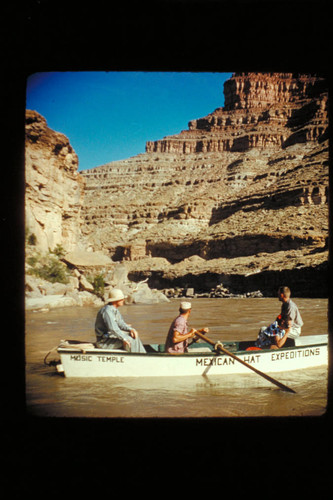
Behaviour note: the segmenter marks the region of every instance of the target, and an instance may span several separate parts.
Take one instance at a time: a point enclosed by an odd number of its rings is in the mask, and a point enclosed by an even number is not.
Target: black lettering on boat
[[[196,366],[200,365],[203,366],[214,366],[216,365],[221,366],[234,364],[234,359],[233,359],[228,356],[223,356],[221,357],[197,358],[196,361]]]
[[[122,356],[103,355],[102,355],[98,355],[97,357],[99,362],[108,362],[115,363],[113,362],[120,363],[124,363],[124,357]]]
[[[70,357],[70,360],[79,361],[92,361],[92,356],[90,355],[83,355],[79,354],[75,355],[72,354]]]
[[[296,358],[314,356],[320,355],[320,347],[315,347],[317,348],[311,348],[296,350],[283,352],[275,352],[271,354],[271,361],[283,360],[284,359],[292,360]]]
[[[261,355],[250,355],[248,356],[244,356],[242,360],[248,364],[255,363],[259,362],[260,356]]]

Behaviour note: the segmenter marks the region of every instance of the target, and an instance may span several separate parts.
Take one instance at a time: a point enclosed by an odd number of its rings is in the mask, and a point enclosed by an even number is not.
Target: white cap
[[[190,307],[192,307],[190,302],[181,302],[180,304],[180,308],[183,310],[188,310],[192,308]]]
[[[115,302],[126,298],[126,297],[122,291],[123,290],[117,289],[112,289],[109,293],[108,302]]]

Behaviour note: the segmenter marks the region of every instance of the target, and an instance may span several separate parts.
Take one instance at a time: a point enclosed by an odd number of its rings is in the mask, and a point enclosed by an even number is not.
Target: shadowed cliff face
[[[312,75],[237,73],[224,85],[225,105],[205,117],[189,122],[189,129],[154,142],[148,141],[145,153],[121,162],[115,162],[83,172],[86,182],[83,234],[92,247],[109,251],[114,260],[126,259],[133,276],[140,278],[149,276],[151,284],[180,282],[188,280],[189,273],[199,279],[206,273],[213,273],[216,283],[221,282],[221,276],[260,274],[265,271],[280,272],[284,270],[318,269],[318,278],[324,279],[325,271],[319,272],[327,262],[328,214],[328,96],[325,80]]]

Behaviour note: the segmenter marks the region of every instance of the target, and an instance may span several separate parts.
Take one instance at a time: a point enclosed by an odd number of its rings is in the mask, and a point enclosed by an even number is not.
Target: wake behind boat
[[[73,340],[61,341],[57,349],[60,359],[56,366],[58,372],[63,374],[67,377],[151,377],[236,374],[248,373],[248,368],[229,355],[220,351],[217,342],[216,347],[208,343],[195,343],[190,346],[188,353],[178,354],[171,354],[164,352],[164,344],[145,344],[146,353],[134,353],[118,349],[109,350],[97,348],[94,343],[90,343]],[[255,349],[255,341],[231,341],[223,342],[224,348],[248,365],[263,372],[274,373],[285,371],[297,370],[324,365],[328,363],[328,334],[300,337],[294,340],[295,345],[276,349]]]

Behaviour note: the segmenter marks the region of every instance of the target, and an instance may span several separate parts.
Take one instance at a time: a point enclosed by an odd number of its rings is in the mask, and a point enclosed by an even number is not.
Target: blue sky
[[[79,170],[96,167],[112,161],[125,159],[145,152],[146,141],[160,139],[187,129],[189,120],[203,117],[224,105],[223,84],[233,73],[186,73],[164,72],[48,72],[32,74],[28,79],[26,97],[26,108],[37,111],[45,118],[50,128],[67,136],[79,159]]]

